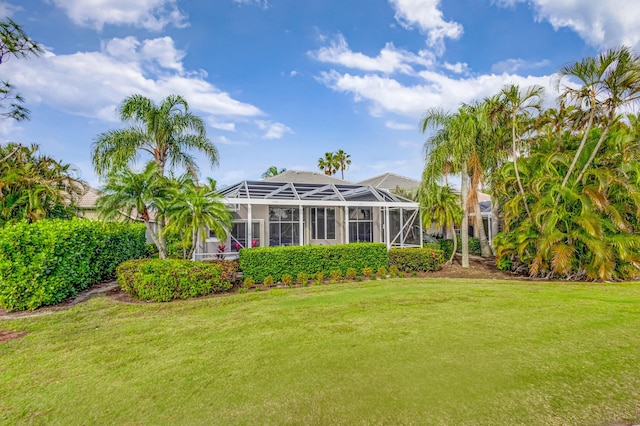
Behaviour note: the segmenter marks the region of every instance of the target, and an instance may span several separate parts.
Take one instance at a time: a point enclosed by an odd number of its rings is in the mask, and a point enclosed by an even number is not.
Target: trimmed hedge
[[[443,239],[439,241],[440,249],[444,251],[444,256],[446,259],[450,258],[453,248],[453,239]],[[480,256],[481,254],[481,249],[480,242],[479,238],[471,237],[468,239],[469,243],[469,254]],[[457,251],[459,254],[461,251],[461,238],[458,234],[457,238],[458,242]]]
[[[232,288],[232,284],[224,270],[224,266],[217,264],[174,259],[143,259],[124,262],[117,269],[117,282],[122,289],[131,296],[142,300],[163,302],[175,299],[183,299],[228,291]]]
[[[256,282],[261,283],[267,276],[271,276],[278,282],[285,273],[295,277],[302,272],[308,276],[314,276],[319,272],[323,272],[327,277],[331,271],[340,270],[344,276],[349,268],[353,268],[360,272],[366,267],[377,269],[388,265],[388,255],[386,246],[382,243],[354,243],[340,245],[314,246],[262,247],[239,250],[239,264],[245,278],[251,278]]]
[[[444,251],[431,248],[398,248],[389,250],[389,261],[390,265],[394,265],[401,271],[408,271],[422,272],[435,271],[440,270],[445,261]]]
[[[20,223],[0,228],[0,306],[10,311],[35,309],[41,306],[55,304],[98,281],[114,278],[116,266],[127,259],[145,257],[145,227],[140,224],[116,223],[105,223],[78,219],[70,220],[40,220],[32,224]]]

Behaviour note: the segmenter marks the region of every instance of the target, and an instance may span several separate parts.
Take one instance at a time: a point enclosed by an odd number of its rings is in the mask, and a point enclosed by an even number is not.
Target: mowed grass
[[[4,424],[293,424],[566,425],[605,425],[640,420],[640,284],[585,284],[429,279],[397,279],[372,282],[271,291],[164,304],[124,304],[102,296],[63,312],[27,319],[0,321],[0,328],[29,332],[28,336],[0,344],[0,422]]]

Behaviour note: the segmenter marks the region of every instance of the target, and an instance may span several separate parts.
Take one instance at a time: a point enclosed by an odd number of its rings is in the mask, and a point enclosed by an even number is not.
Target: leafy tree
[[[26,147],[19,144],[10,143],[0,147],[0,225],[21,220],[32,222],[46,218],[71,218],[75,212],[75,203],[84,191],[83,182],[76,177],[75,170],[68,164],[63,163],[47,156],[38,154],[39,145],[33,145]]]
[[[454,231],[456,225],[461,223],[463,212],[460,201],[460,196],[453,191],[449,186],[432,185],[428,186],[422,185],[419,190],[419,199],[421,206],[421,218],[424,228],[427,229],[434,225],[439,228],[444,227],[447,235],[453,235],[453,249],[452,254],[447,263],[451,263],[457,251],[457,238]]]
[[[288,169],[284,168],[279,169],[275,166],[271,166],[261,175],[263,179],[264,178],[272,177],[283,173]]]
[[[127,220],[133,216],[144,223],[148,233],[151,237],[159,252],[159,257],[164,260],[167,256],[166,240],[163,234],[163,225],[164,221],[159,219],[165,214],[171,199],[171,192],[167,179],[159,174],[157,163],[152,161],[148,163],[142,172],[137,173],[127,168],[112,172],[107,175],[106,182],[102,189],[103,194],[97,202],[97,207],[101,220]]]
[[[0,64],[6,62],[10,57],[25,58],[31,55],[36,56],[43,52],[43,48],[30,38],[24,31],[21,26],[9,18],[0,20]],[[23,106],[24,100],[15,90],[13,86],[7,81],[0,81],[0,104],[2,111],[0,117],[14,119],[18,121],[27,120],[29,117],[29,110]]]
[[[97,174],[104,175],[109,171],[123,169],[138,160],[141,152],[151,155],[156,164],[158,173],[164,176],[167,163],[171,169],[181,165],[195,177],[198,170],[194,157],[187,151],[197,150],[205,154],[212,164],[218,164],[218,152],[215,146],[206,136],[206,128],[202,119],[190,112],[187,101],[179,95],[169,95],[158,105],[148,98],[136,94],[126,98],[120,106],[118,111],[121,120],[126,122],[131,121],[132,125],[126,129],[110,130],[99,135],[93,144],[92,161]]]
[[[212,193],[209,186],[200,186],[188,175],[184,175],[181,180],[178,193],[168,209],[167,216],[169,224],[166,229],[167,232],[175,231],[180,232],[190,245],[188,257],[193,257],[198,241],[204,241],[208,230],[212,230],[221,240],[225,240],[232,223],[232,214],[222,201],[222,197],[218,194]]]
[[[338,161],[334,153],[330,152],[326,152],[324,156],[318,159],[318,168],[326,174],[324,175],[331,176],[336,174],[340,166]]]
[[[339,167],[338,167],[341,172],[341,177],[344,181],[344,171],[348,168],[351,163],[350,154],[348,154],[341,149],[334,154],[335,159],[338,163]]]

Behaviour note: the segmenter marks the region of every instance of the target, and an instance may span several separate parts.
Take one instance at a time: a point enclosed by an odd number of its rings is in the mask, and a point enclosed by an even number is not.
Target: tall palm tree
[[[460,196],[453,191],[449,186],[432,185],[426,186],[420,186],[419,193],[419,198],[421,206],[421,218],[424,228],[427,229],[434,225],[439,228],[445,227],[445,235],[453,235],[453,250],[450,258],[446,264],[451,264],[451,263],[457,251],[457,237],[454,230],[456,225],[461,223],[463,212],[460,201]]]
[[[198,169],[194,157],[187,151],[197,150],[205,154],[211,164],[218,164],[218,152],[212,141],[207,138],[205,125],[202,119],[190,112],[187,101],[179,95],[169,95],[157,106],[151,99],[136,94],[126,98],[118,109],[120,120],[133,123],[127,129],[110,130],[100,134],[92,145],[92,161],[97,174],[103,175],[112,170],[121,169],[138,160],[141,152],[151,155],[157,166],[157,173],[164,175],[166,165],[173,169],[178,166],[182,166],[195,177]]]
[[[211,192],[208,186],[199,186],[191,179],[184,179],[178,195],[170,206],[167,213],[169,224],[165,231],[178,231],[189,237],[191,247],[187,257],[193,257],[198,241],[204,241],[208,229],[214,231],[221,241],[225,240],[232,223],[232,214],[221,200],[222,196]]]
[[[266,178],[272,177],[283,173],[288,169],[284,168],[279,169],[275,166],[271,166],[261,175],[263,179]]]
[[[339,164],[336,158],[334,153],[330,152],[326,152],[324,157],[320,157],[318,160],[318,168],[322,171],[328,176],[331,176],[335,174],[339,168]]]
[[[136,217],[144,223],[148,233],[159,250],[159,257],[164,260],[167,256],[167,248],[163,230],[164,221],[160,220],[166,212],[170,198],[170,190],[165,178],[159,175],[157,163],[150,161],[142,172],[137,173],[127,168],[112,172],[107,175],[106,183],[102,189],[103,195],[98,199],[97,208],[100,218],[104,220],[119,220],[132,217],[135,212]],[[151,225],[154,218],[157,226]]]
[[[540,111],[541,107],[542,97],[544,89],[540,86],[533,86],[526,88],[523,93],[518,85],[508,85],[501,90],[500,97],[510,118],[512,137],[512,158],[516,179],[527,214],[531,215],[520,176],[518,166],[518,159],[520,154],[522,139],[522,127],[532,115]]]
[[[344,171],[348,168],[351,163],[350,154],[348,154],[344,151],[341,149],[334,154],[335,158],[339,165],[339,169],[341,172],[341,177],[344,181]]]

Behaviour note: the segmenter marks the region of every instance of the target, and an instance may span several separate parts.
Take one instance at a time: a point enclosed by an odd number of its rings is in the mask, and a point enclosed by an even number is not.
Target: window
[[[239,251],[240,248],[249,247],[258,247],[261,245],[260,236],[260,223],[257,221],[253,221],[252,226],[252,242],[247,242],[247,221],[234,222],[231,232],[231,251]]]
[[[373,220],[371,207],[360,207],[356,208],[349,209],[349,242],[373,242],[373,237],[372,233],[373,229]]]
[[[335,239],[335,208],[311,208],[311,239]]]
[[[300,224],[299,209],[296,207],[292,208],[269,207],[269,246],[282,246],[299,245],[299,222]]]

